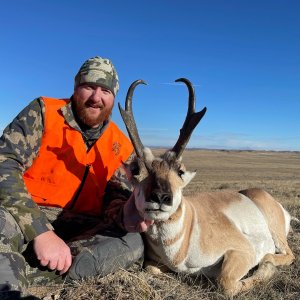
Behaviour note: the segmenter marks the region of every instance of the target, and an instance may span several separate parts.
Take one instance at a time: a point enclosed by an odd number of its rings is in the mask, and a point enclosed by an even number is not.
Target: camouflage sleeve
[[[38,235],[46,231],[53,229],[51,225],[36,203],[32,199],[26,188],[23,178],[23,174],[31,165],[38,153],[40,146],[44,128],[44,105],[42,99],[34,99],[27,107],[23,109],[17,117],[4,129],[3,134],[0,138],[0,205],[6,209],[15,218],[23,233],[26,241],[30,241]]]
[[[104,217],[106,223],[113,223],[117,224],[120,228],[124,229],[123,222],[123,207],[126,202],[130,196],[132,192],[132,186],[128,179],[124,169],[121,165],[116,171],[108,183],[105,191],[104,202]],[[125,163],[129,163],[135,158],[135,153],[133,152]]]

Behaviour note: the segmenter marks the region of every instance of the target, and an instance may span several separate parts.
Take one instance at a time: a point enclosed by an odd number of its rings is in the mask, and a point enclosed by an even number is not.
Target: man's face
[[[114,104],[114,96],[112,92],[106,88],[91,84],[82,84],[84,85],[77,86],[74,90],[73,99],[73,103],[77,114],[82,123],[90,127],[96,127],[100,125],[104,121],[109,118]]]

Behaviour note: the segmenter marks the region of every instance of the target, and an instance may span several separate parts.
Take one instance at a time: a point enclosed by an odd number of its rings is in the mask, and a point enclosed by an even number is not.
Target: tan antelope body
[[[225,191],[206,193],[199,193],[189,197],[184,197],[182,193],[183,189],[197,173],[186,171],[180,158],[192,132],[205,113],[206,109],[195,114],[195,100],[194,91],[190,82],[186,79],[178,79],[187,85],[189,89],[189,105],[188,114],[176,145],[160,157],[154,157],[150,149],[144,148],[139,138],[132,113],[131,104],[133,91],[137,85],[143,81],[135,81],[129,89],[126,101],[126,111],[120,110],[136,152],[137,156],[136,160],[125,167],[134,187],[135,204],[141,216],[145,219],[155,221],[145,234],[146,242],[146,254],[148,269],[154,272],[162,270],[166,267],[172,271],[190,274],[204,274],[210,277],[216,277],[227,295],[232,296],[240,292],[248,290],[256,284],[269,279],[275,271],[275,266],[292,264],[294,256],[287,243],[287,235],[289,231],[290,215],[271,195],[261,189],[250,189],[238,192],[232,191]],[[258,265],[259,266],[252,276],[245,277],[251,269]]]

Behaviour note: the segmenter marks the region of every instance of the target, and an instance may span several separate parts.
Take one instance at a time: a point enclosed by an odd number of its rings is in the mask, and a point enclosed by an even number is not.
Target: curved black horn
[[[139,157],[142,159],[144,155],[143,152],[144,147],[141,141],[137,130],[136,123],[133,116],[132,107],[132,101],[133,93],[137,85],[142,84],[146,84],[146,82],[142,80],[135,80],[130,86],[127,93],[125,104],[125,110],[123,110],[119,102],[118,105],[121,115],[126,127],[129,136],[134,148],[137,155]]]
[[[188,79],[184,78],[180,78],[174,81],[177,82],[181,82],[185,83],[188,88],[189,93],[189,97],[188,102],[189,100],[187,114],[183,125],[181,129],[180,130],[180,134],[178,139],[176,143],[172,149],[173,153],[174,151],[178,159],[182,154],[190,138],[193,131],[200,121],[206,112],[206,107],[204,107],[201,111],[197,112],[195,112],[195,103],[196,101],[194,89],[191,82]]]

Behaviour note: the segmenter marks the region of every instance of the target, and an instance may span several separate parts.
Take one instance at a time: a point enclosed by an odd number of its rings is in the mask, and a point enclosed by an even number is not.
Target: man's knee
[[[0,291],[20,291],[27,288],[28,284],[27,280],[25,276],[25,260],[20,254],[16,253],[0,253]]]
[[[20,252],[22,251],[22,247],[24,244],[24,238],[22,233],[18,225],[13,217],[7,210],[2,207],[0,207],[0,252]]]
[[[93,253],[97,256],[99,265],[98,266],[100,273],[104,275],[114,272],[120,268],[126,269],[143,258],[144,252],[144,246],[143,241],[139,233],[128,233],[122,237],[118,238],[110,238],[102,243],[104,244],[99,243],[99,246],[94,248],[95,252]]]
[[[140,234],[138,233],[127,233],[122,239],[124,243],[128,248],[129,252],[132,253],[133,256],[138,258],[143,255],[144,250],[144,246],[142,238]]]
[[[98,275],[103,276],[116,271],[121,268],[126,269],[143,258],[144,248],[143,242],[140,233],[128,233],[121,237],[116,237],[96,236],[95,244],[84,247],[80,253],[75,257],[72,265],[69,271],[68,277],[72,279],[78,279],[86,277]]]
[[[24,257],[20,253],[24,244],[24,238],[22,233],[18,225],[15,220],[10,213],[6,211],[3,207],[0,207],[0,290],[2,294],[7,291],[20,291],[27,287],[28,283],[25,277],[25,262]]]

